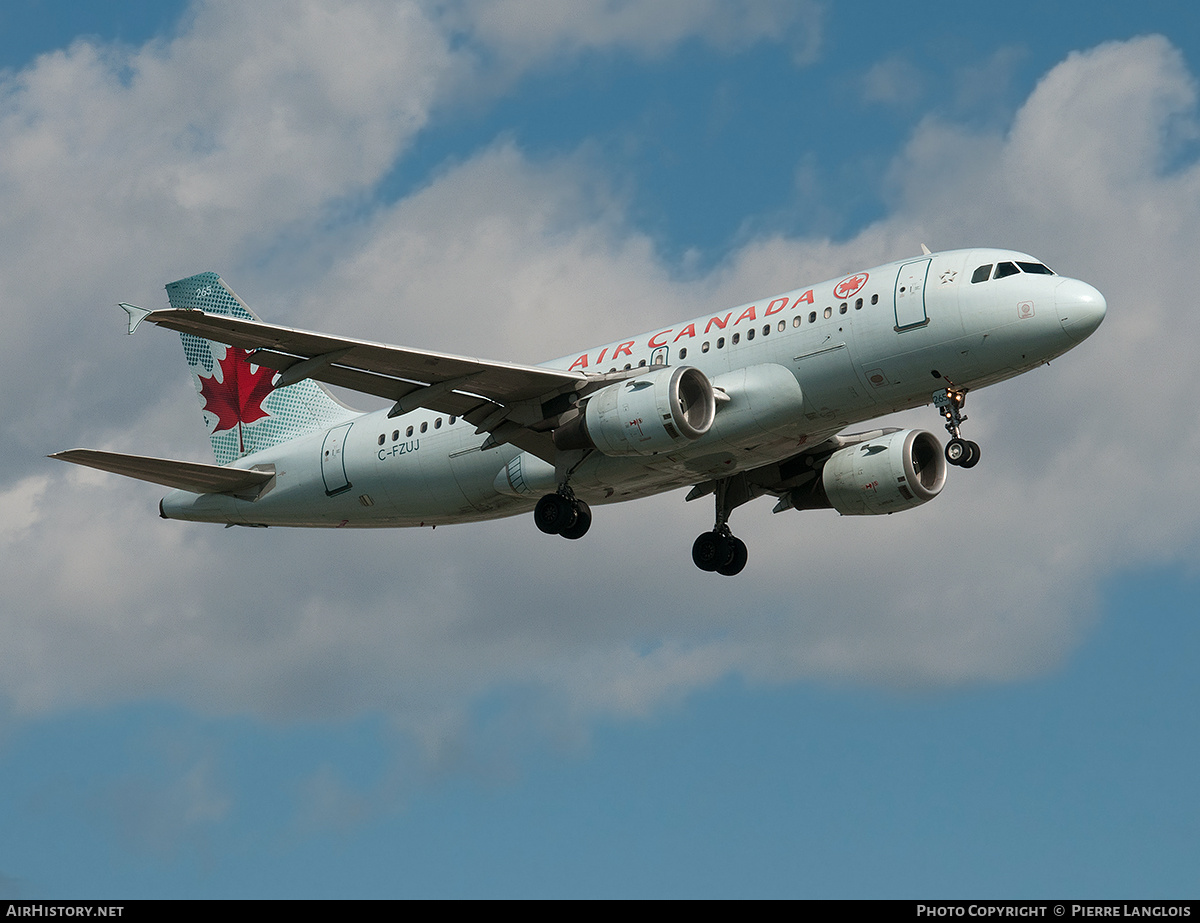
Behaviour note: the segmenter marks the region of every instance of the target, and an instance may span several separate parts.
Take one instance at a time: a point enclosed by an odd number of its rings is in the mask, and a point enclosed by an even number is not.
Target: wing
[[[48,457],[195,493],[228,493],[237,496],[256,497],[276,473],[272,470],[241,469],[229,467],[84,449],[74,449],[53,454]]]
[[[497,362],[338,337],[188,309],[167,309],[152,311],[121,304],[130,315],[130,333],[143,319],[159,326],[249,350],[252,362],[281,372],[277,385],[281,387],[308,378],[393,400],[392,417],[420,407],[462,417],[476,426],[478,433],[489,433],[496,443],[511,442],[552,463],[556,453],[549,432],[582,394],[645,369],[597,375]]]

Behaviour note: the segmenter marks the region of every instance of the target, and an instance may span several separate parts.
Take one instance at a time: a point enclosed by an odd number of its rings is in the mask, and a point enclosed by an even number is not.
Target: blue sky
[[[808,3],[460,3],[135,4],[11,3],[0,14],[0,278],[5,278],[0,479],[0,831],[0,894],[11,897],[296,896],[1195,896],[1200,809],[1196,670],[1200,500],[1192,484],[1200,439],[1192,365],[1200,324],[1188,306],[1200,221],[1199,22],[1184,4],[1006,6],[1004,11]],[[925,508],[875,522],[747,505],[733,523],[752,549],[748,571],[714,590],[691,566],[687,550],[711,513],[674,495],[605,510],[579,547],[545,546],[525,519],[468,528],[356,535],[225,530],[158,521],[156,489],[46,462],[45,453],[77,445],[205,460],[209,451],[175,340],[152,332],[127,339],[116,300],[159,306],[165,281],[214,268],[268,320],[416,346],[527,362],[917,252],[929,246],[1012,245],[1098,286],[1110,302],[1102,330],[1052,366],[971,396],[968,411],[985,459]],[[929,407],[904,420],[940,432]]]

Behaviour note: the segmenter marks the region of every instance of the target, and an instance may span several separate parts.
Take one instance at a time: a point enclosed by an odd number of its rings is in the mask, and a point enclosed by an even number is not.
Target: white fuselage
[[[545,363],[550,367],[593,373],[646,365],[695,366],[732,399],[719,405],[713,430],[680,448],[652,456],[612,457],[593,450],[571,476],[571,488],[589,503],[617,502],[719,478],[780,461],[854,424],[930,402],[934,393],[949,386],[968,391],[1018,375],[1071,349],[1097,328],[1106,310],[1102,295],[1086,283],[1056,275],[1021,272],[976,283],[970,281],[977,267],[1006,261],[1036,263],[1033,257],[1011,251],[978,249],[943,252],[893,263],[648,332]],[[160,507],[166,518],[259,525],[378,527],[434,525],[502,517],[530,510],[541,495],[554,489],[553,467],[508,444],[480,450],[485,438],[467,421],[423,409],[390,419],[384,410],[361,415],[350,422],[240,459],[236,467],[274,466],[275,479],[256,500],[172,490]]]

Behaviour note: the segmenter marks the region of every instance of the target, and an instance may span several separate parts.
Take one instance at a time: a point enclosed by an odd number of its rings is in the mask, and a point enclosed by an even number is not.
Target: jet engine
[[[604,388],[589,397],[580,414],[554,431],[554,442],[559,449],[594,448],[608,456],[651,455],[670,450],[703,436],[712,426],[715,415],[715,398],[713,388],[707,377],[696,367],[681,366],[673,368],[667,367]]]
[[[941,445],[933,434],[925,431],[901,430],[836,451],[826,461],[819,481],[810,488],[793,492],[792,501],[796,508],[833,508],[843,515],[864,515],[887,514],[919,506],[938,495],[945,483],[947,468]]]

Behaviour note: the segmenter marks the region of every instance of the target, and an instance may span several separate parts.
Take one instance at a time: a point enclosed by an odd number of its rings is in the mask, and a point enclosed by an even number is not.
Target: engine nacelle
[[[786,434],[798,435],[803,420],[804,400],[802,390],[792,371],[780,364],[766,363],[741,368],[717,376],[712,384],[725,392],[730,400],[721,404],[709,441],[718,440],[737,451],[747,446]]]
[[[941,445],[933,434],[925,431],[903,430],[836,451],[830,456],[823,469],[821,484],[830,506],[843,515],[869,515],[890,513],[918,506],[934,498],[944,486],[947,468]]]
[[[693,367],[681,366],[673,368],[667,367],[603,388],[588,399],[581,415],[554,432],[555,443],[560,449],[590,447],[610,456],[651,455],[671,450],[703,436],[712,426],[715,414],[715,397],[711,383],[701,371]]]

